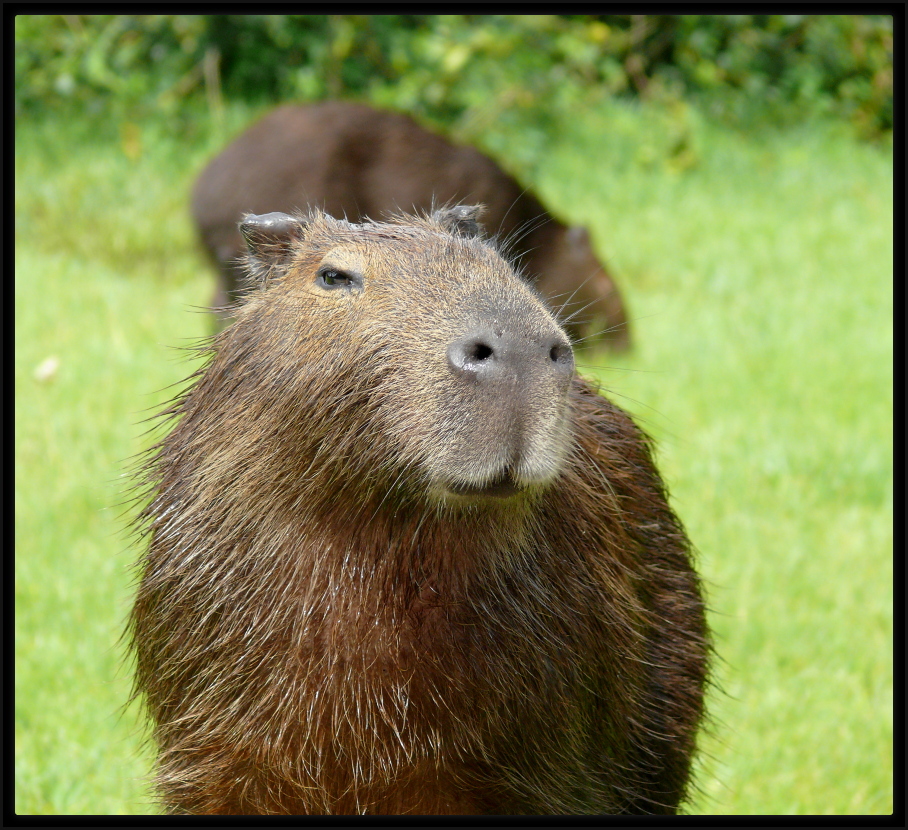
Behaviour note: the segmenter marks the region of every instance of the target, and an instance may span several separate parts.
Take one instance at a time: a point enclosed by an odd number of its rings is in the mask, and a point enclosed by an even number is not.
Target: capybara
[[[222,309],[243,294],[243,270],[238,260],[245,248],[237,227],[244,213],[288,212],[313,206],[357,222],[399,210],[421,212],[446,203],[484,203],[484,226],[492,233],[510,241],[510,255],[566,320],[566,327],[575,338],[591,337],[618,350],[630,345],[627,316],[614,281],[593,253],[585,227],[567,227],[549,214],[539,201],[489,158],[471,147],[455,145],[403,115],[347,102],[329,102],[306,106],[284,106],[276,109],[239,136],[202,171],[194,187],[191,209],[201,237],[219,272],[219,288],[213,306]]]
[[[421,216],[354,224],[322,214],[247,216],[242,226],[254,285],[232,324],[212,338],[208,360],[165,412],[175,424],[141,464],[137,526],[148,542],[127,634],[135,662],[135,694],[145,700],[158,750],[156,791],[169,812],[227,814],[515,814],[674,813],[685,797],[699,724],[710,649],[700,585],[683,527],[669,505],[646,438],[627,415],[576,375],[571,344],[551,313],[490,242],[477,236],[476,209],[460,206]]]

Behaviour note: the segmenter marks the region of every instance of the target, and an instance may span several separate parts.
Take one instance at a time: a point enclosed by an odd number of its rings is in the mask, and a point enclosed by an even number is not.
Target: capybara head
[[[645,438],[626,415],[576,375],[570,343],[550,312],[492,245],[478,236],[477,208],[458,206],[424,216],[355,225],[321,213],[248,215],[242,223],[251,288],[233,323],[215,337],[194,382],[166,411],[176,425],[146,458],[142,470],[144,507],[136,523],[148,540],[128,632],[136,667],[135,692],[146,704],[157,749],[156,792],[171,812],[237,814],[410,813],[414,814],[673,813],[685,797],[701,714],[709,646],[702,599],[684,530],[669,506]]]
[[[475,225],[470,209],[458,207],[419,221],[355,225],[317,213],[305,218],[276,214],[248,217],[241,227],[252,251],[249,261],[253,279],[269,287],[242,306],[228,335],[236,351],[247,338],[255,343],[258,372],[282,372],[285,396],[297,402],[294,415],[307,425],[294,452],[304,454],[312,440],[323,458],[342,460],[344,475],[362,476],[365,486],[385,490],[395,482],[447,501],[453,496],[491,495],[534,488],[555,478],[570,442],[566,400],[574,369],[571,344],[548,310],[492,248],[468,234]],[[348,430],[335,429],[341,410]],[[284,364],[295,367],[292,378]]]

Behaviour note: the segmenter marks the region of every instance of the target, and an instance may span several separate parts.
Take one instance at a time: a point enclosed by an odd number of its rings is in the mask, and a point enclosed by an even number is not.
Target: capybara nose
[[[541,372],[559,378],[566,387],[574,372],[574,360],[572,348],[566,338],[559,331],[547,336],[527,336],[521,333],[482,328],[450,342],[447,351],[448,363],[452,373],[484,383],[492,383],[510,378],[521,378],[532,373],[537,378]]]

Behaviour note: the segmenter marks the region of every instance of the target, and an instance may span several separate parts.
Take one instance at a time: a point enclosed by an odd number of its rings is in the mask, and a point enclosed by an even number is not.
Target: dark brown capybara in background
[[[491,233],[513,241],[509,252],[556,310],[563,305],[568,327],[574,337],[594,336],[615,349],[625,349],[630,343],[627,316],[616,284],[594,255],[586,228],[566,226],[548,213],[541,203],[489,158],[471,147],[455,145],[403,115],[348,102],[329,102],[311,105],[279,107],[240,135],[204,169],[195,184],[191,208],[203,242],[218,267],[220,286],[213,305],[219,308],[236,301],[242,292],[242,268],[237,261],[244,249],[237,225],[245,213],[288,212],[313,206],[355,222],[401,211],[424,212],[446,203],[464,202],[485,204],[484,227]]]
[[[682,525],[669,506],[647,439],[627,415],[576,375],[571,345],[551,313],[477,229],[475,208],[459,207],[424,217],[354,225],[314,211],[307,216],[248,216],[243,224],[253,285],[233,324],[216,335],[194,384],[166,410],[175,426],[147,456],[142,471],[143,510],[136,523],[151,544],[139,563],[140,581],[129,627],[138,696],[145,700],[158,750],[156,790],[170,812],[232,814],[513,814],[674,813],[685,798],[703,704],[709,646],[700,584]]]

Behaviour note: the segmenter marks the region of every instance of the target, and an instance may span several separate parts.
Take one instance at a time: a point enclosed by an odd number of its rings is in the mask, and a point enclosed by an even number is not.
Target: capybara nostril
[[[468,355],[470,361],[476,363],[482,362],[487,360],[493,356],[494,352],[493,348],[487,344],[481,341],[477,341],[470,345]]]
[[[456,373],[471,376],[476,376],[484,369],[483,364],[494,359],[494,349],[483,338],[475,336],[469,336],[456,340],[448,345],[447,357],[450,368]]]
[[[574,368],[574,358],[572,346],[565,340],[559,339],[552,344],[549,350],[549,360],[561,370],[572,372]]]

